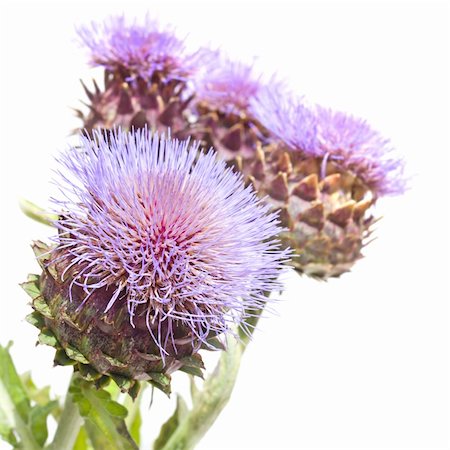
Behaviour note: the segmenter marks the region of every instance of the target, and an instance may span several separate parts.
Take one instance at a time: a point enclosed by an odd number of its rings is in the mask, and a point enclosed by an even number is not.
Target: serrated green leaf
[[[50,386],[46,386],[39,388],[35,385],[31,377],[31,372],[27,372],[21,375],[21,379],[24,386],[31,401],[40,406],[45,406],[51,402],[50,393]],[[55,405],[54,403],[50,413],[50,414],[57,419],[61,413],[61,406],[58,401]]]
[[[7,423],[5,419],[2,414],[2,412],[0,409],[0,438],[12,445],[14,448],[18,447],[19,443],[15,435],[13,430]]]
[[[104,394],[99,394],[93,383],[81,380],[79,383],[81,389],[82,401],[74,396],[74,399],[79,405],[85,402],[89,403],[89,409],[84,405],[82,405],[83,411],[80,411],[84,417],[86,430],[90,440],[94,448],[116,450],[138,450],[138,447],[131,437],[124,422],[123,418],[127,413],[126,408],[112,400],[109,393],[103,390]]]
[[[5,348],[0,345],[0,381],[9,394],[9,398],[13,403],[22,420],[27,421],[31,408],[30,400],[19,376],[15,368],[11,357],[9,353],[9,346]]]
[[[34,383],[31,377],[31,372],[27,372],[23,374],[22,373],[21,378],[22,382],[28,394],[29,398],[33,401],[38,405],[43,406],[50,402],[50,386],[46,386],[42,388],[38,388]]]
[[[169,440],[172,435],[187,414],[188,412],[188,408],[183,398],[179,395],[177,395],[177,401],[175,410],[171,417],[165,422],[161,428],[158,438],[155,441],[153,445],[153,450],[159,450],[163,449],[165,445]]]
[[[33,435],[27,425],[31,411],[31,403],[27,393],[13,363],[9,350],[11,343],[6,347],[0,346],[0,430],[1,428],[0,436],[11,443],[17,438],[13,435],[17,433],[23,447],[32,450],[39,448],[39,447]]]
[[[29,422],[32,432],[35,438],[39,445],[43,446],[45,443],[48,437],[47,419],[49,414],[59,406],[58,401],[51,401],[44,405],[38,405],[33,408],[30,415]]]
[[[118,403],[112,400],[109,400],[109,401],[105,403],[105,407],[108,412],[113,416],[123,419],[127,417],[128,412],[126,408]]]
[[[38,339],[41,344],[48,345],[54,347],[56,347],[58,343],[57,339],[53,333],[48,329],[44,329],[39,333],[38,338]]]

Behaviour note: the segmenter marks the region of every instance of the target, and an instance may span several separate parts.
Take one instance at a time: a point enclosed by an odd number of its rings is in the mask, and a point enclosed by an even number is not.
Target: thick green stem
[[[20,199],[19,202],[20,207],[24,214],[36,221],[44,224],[49,226],[53,226],[53,222],[58,219],[58,216],[47,212],[33,203],[29,201],[24,199]]]
[[[67,391],[65,402],[63,409],[58,425],[54,439],[48,448],[48,450],[72,450],[83,421],[79,413],[78,406],[73,401],[72,394]],[[69,387],[73,382],[75,375],[73,375]]]
[[[205,382],[202,391],[197,394],[193,402],[193,407],[186,415],[168,441],[164,446],[162,450],[188,450],[193,449],[213,424],[229,400],[235,384],[240,364],[241,357],[245,348],[242,344],[233,339],[229,339],[228,350],[222,353],[220,360],[213,373]]]
[[[222,354],[214,371],[205,382],[201,391],[195,393],[192,409],[188,411],[164,446],[161,450],[188,450],[193,449],[211,427],[230,399],[238,375],[241,359],[260,317],[261,309],[247,319],[247,332],[242,328],[238,330],[240,341],[230,338],[228,342],[228,348]]]

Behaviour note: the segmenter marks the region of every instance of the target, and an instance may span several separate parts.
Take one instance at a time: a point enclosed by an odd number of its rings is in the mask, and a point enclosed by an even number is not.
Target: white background
[[[1,245],[0,343],[14,339],[13,355],[21,372],[31,368],[39,384],[51,383],[56,393],[63,393],[71,370],[51,367],[53,352],[44,346],[34,347],[37,331],[22,319],[29,312],[28,299],[18,286],[28,273],[39,271],[28,244],[33,239],[46,239],[53,231],[22,216],[16,202],[22,196],[46,207],[53,188],[49,183],[54,155],[67,145],[70,130],[80,125],[69,110],[83,95],[78,78],[89,80],[94,73],[86,64],[86,55],[74,42],[74,26],[118,12],[134,17],[150,13],[190,35],[190,42],[219,44],[233,56],[247,58],[258,55],[257,66],[269,74],[276,72],[290,81],[290,85],[313,101],[361,116],[388,137],[408,161],[408,171],[413,175],[412,188],[405,196],[379,201],[378,214],[385,217],[378,225],[377,240],[365,250],[366,257],[350,273],[324,284],[292,274],[278,308],[279,316],[264,320],[245,358],[232,400],[198,449],[440,449],[447,448],[448,409],[449,189],[449,11],[444,2],[241,2],[212,0],[207,2],[53,2],[2,2],[1,10]],[[148,449],[161,421],[168,416],[175,402],[157,394],[152,408],[145,418],[143,448]],[[184,389],[184,374],[174,376],[174,388]]]

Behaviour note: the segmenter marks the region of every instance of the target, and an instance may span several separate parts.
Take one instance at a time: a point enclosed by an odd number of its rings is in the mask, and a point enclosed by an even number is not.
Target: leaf
[[[80,430],[74,445],[73,450],[93,450],[93,447],[90,445],[87,433],[84,427],[83,426]]]
[[[172,435],[179,425],[187,415],[189,410],[183,398],[179,395],[177,395],[177,401],[175,410],[173,414],[162,426],[158,437],[155,441],[153,446],[153,450],[159,450],[163,449],[166,444],[169,440]]]
[[[140,443],[140,430],[142,423],[142,419],[140,410],[138,409],[134,415],[134,417],[132,421],[128,424],[128,428],[131,436],[138,446]]]
[[[115,417],[120,417],[118,418],[125,419],[127,416],[128,412],[126,408],[117,402],[110,400],[105,403],[105,407],[109,414]]]
[[[33,434],[35,438],[39,445],[43,446],[45,443],[48,437],[47,419],[49,414],[50,414],[59,406],[58,402],[55,400],[43,405],[38,405],[33,408],[30,415],[29,423]]]
[[[9,351],[11,344],[10,342],[7,347],[0,346],[0,381],[7,393],[10,401],[12,402],[20,417],[25,422],[27,422],[31,407],[30,400],[19,376],[15,368],[11,357]],[[1,406],[5,405],[2,401]]]
[[[131,436],[138,445],[140,444],[140,430],[142,422],[142,419],[140,410],[140,406],[144,391],[147,384],[143,384],[136,382],[132,389],[132,392],[128,391],[128,395],[124,401],[124,405],[128,410],[128,415],[125,421]]]
[[[126,408],[113,400],[109,392],[103,389],[97,389],[93,383],[80,379],[75,387],[72,388],[73,400],[80,406],[80,413],[84,418],[86,430],[90,440],[94,448],[114,450],[139,450],[128,431],[124,419],[127,414]]]
[[[10,342],[6,347],[0,346],[0,436],[8,442],[15,446],[19,445],[28,450],[34,450],[40,448],[27,425],[31,414],[31,403],[24,386],[16,370],[9,352]],[[16,441],[20,439],[20,444]]]
[[[44,445],[48,437],[47,420],[49,413],[56,417],[60,414],[60,406],[58,401],[50,399],[50,387],[48,386],[39,389],[32,380],[30,372],[27,372],[21,375],[21,380],[29,399],[35,404],[31,409],[28,419],[28,423],[35,438],[39,445]]]

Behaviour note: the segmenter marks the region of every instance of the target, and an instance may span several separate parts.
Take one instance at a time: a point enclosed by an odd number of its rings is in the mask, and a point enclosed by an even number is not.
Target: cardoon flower
[[[104,23],[93,23],[88,27],[81,27],[78,31],[81,43],[90,50],[90,64],[105,68],[105,86],[103,91],[94,81],[94,88],[92,92],[83,85],[89,100],[89,112],[87,116],[77,109],[77,114],[83,121],[83,128],[90,130],[96,127],[109,128],[120,126],[128,130],[133,127],[142,127],[147,126],[152,129],[165,131],[166,127],[171,127],[173,136],[185,128],[183,113],[189,95],[186,86],[191,75],[197,70],[205,56],[204,50],[193,53],[187,51],[183,40],[178,38],[172,30],[163,27],[147,16],[142,23],[128,23],[124,17],[114,17]]]
[[[372,129],[364,120],[356,118],[341,112],[334,111],[317,106],[315,112],[317,131],[317,139],[315,145],[310,151],[314,154],[321,157],[328,155],[329,159],[337,162],[343,167],[357,175],[377,197],[385,195],[395,195],[403,193],[405,189],[404,163],[395,153],[389,141],[381,136],[378,132]]]
[[[56,202],[59,219],[54,223],[59,232],[51,249],[38,242],[35,247],[44,270],[38,282],[38,292],[33,303],[35,311],[31,319],[41,330],[42,341],[58,348],[56,363],[73,363],[82,374],[90,379],[111,376],[129,387],[136,380],[148,380],[167,392],[170,372],[179,369],[201,376],[202,361],[197,352],[201,348],[213,348],[220,344],[220,337],[233,331],[237,325],[246,328],[246,320],[265,307],[267,291],[281,288],[277,279],[289,252],[281,251],[275,237],[280,231],[275,214],[269,213],[250,187],[244,188],[241,177],[216,159],[214,152],[200,153],[197,145],[153,136],[146,130],[129,133],[115,130],[108,133],[94,132],[92,138],[81,136],[81,145],[64,153],[60,159],[59,184],[62,195]]]
[[[283,223],[289,230],[281,235],[285,244],[297,249],[298,257],[292,262],[298,271],[314,276],[322,277],[337,276],[348,270],[359,258],[374,219],[368,210],[380,195],[401,193],[404,189],[403,162],[394,156],[389,143],[363,121],[319,107],[310,107],[300,99],[293,99],[288,92],[263,90],[252,102],[250,112],[271,133],[265,145],[266,150],[261,155],[261,161],[264,171],[253,167],[244,168],[260,194],[268,194],[273,206],[281,208]]]
[[[220,111],[224,113],[246,114],[252,98],[257,94],[261,87],[260,76],[255,74],[252,66],[220,56],[215,63],[215,67],[208,71],[201,74],[195,81],[195,89],[197,102],[206,103],[210,109]]]
[[[234,61],[220,55],[215,62],[215,68],[202,72],[195,80],[195,97],[193,105],[196,122],[194,126],[194,136],[208,146],[213,146],[221,157],[229,161],[238,160],[238,167],[243,159],[250,159],[254,157],[264,130],[255,121],[253,117],[249,116],[249,108],[251,100],[264,88],[260,75],[255,74],[253,66]]]

